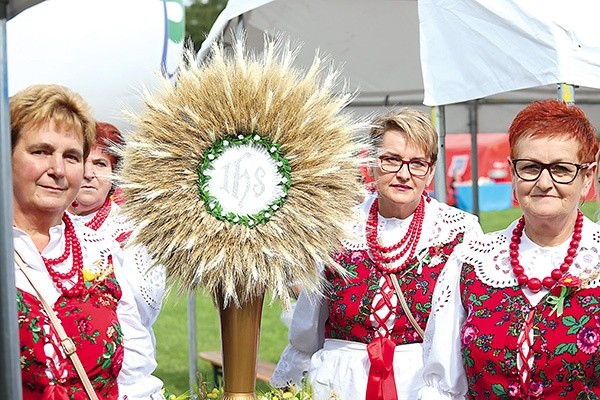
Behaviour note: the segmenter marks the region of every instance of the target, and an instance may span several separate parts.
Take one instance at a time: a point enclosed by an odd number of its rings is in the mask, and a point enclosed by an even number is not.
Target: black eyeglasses
[[[591,165],[587,163],[579,164],[568,162],[560,162],[547,164],[528,159],[515,159],[511,161],[517,176],[524,181],[534,181],[538,179],[543,171],[544,170],[548,170],[550,176],[553,181],[559,184],[568,184],[574,181],[580,170],[587,169]]]
[[[417,177],[422,177],[426,175],[430,170],[432,163],[424,160],[419,159],[415,159],[406,161],[396,157],[384,156],[379,157],[379,165],[382,170],[386,172],[390,172],[397,173],[401,170],[404,165],[407,165],[408,170],[411,175]]]

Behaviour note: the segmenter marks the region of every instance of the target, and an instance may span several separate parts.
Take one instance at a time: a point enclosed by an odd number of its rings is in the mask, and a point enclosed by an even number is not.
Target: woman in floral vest
[[[13,196],[13,230],[23,399],[28,400],[81,400],[90,398],[69,354],[73,348],[61,345],[60,332],[51,321],[50,315],[55,314],[73,344],[84,371],[81,376],[87,376],[97,397],[101,399],[161,399],[161,381],[151,375],[156,365],[152,350],[151,337],[142,325],[132,291],[123,273],[121,252],[117,243],[82,225],[75,225],[65,211],[75,198],[83,180],[85,161],[95,141],[94,122],[87,104],[79,95],[60,85],[33,85],[17,93],[10,98]],[[47,312],[42,303],[42,297],[53,311]]]
[[[595,161],[598,143],[594,129],[581,109],[556,100],[547,100],[530,104],[517,115],[509,128],[510,158],[513,189],[524,215],[505,229],[459,246],[448,262],[436,288],[432,312],[424,343],[424,376],[427,386],[421,392],[421,399],[480,399],[489,398],[512,399],[597,399],[600,394],[600,278],[600,227],[581,214],[578,206],[590,190],[597,165]]]
[[[115,186],[112,179],[119,166],[120,158],[111,148],[112,145],[124,145],[121,133],[114,125],[104,122],[96,122],[96,144],[91,150],[85,164],[83,182],[76,198],[68,208],[69,214],[75,225],[82,225],[95,231],[101,236],[115,240],[123,250],[126,262],[125,275],[134,291],[134,295],[143,325],[155,343],[155,337],[152,327],[158,316],[161,308],[165,289],[165,272],[163,267],[159,265],[154,266],[150,257],[143,245],[131,246],[125,246],[133,230],[133,226],[122,214],[119,206],[115,200]],[[147,349],[153,353],[155,349]],[[159,390],[163,385],[158,385]]]
[[[302,293],[296,307],[289,335],[290,343],[282,355],[271,381],[274,386],[300,385],[304,372],[308,375],[315,399],[327,399],[334,395],[341,399],[415,399],[417,390],[421,386],[422,334],[430,313],[431,297],[438,277],[454,247],[468,237],[481,236],[481,230],[476,217],[428,198],[423,192],[433,178],[438,152],[437,135],[427,115],[414,109],[401,109],[387,114],[375,120],[369,136],[372,142],[370,171],[376,181],[376,192],[366,198],[356,211],[356,218],[348,226],[348,239],[343,239],[337,260],[349,274],[343,277],[326,270],[325,275],[329,285],[324,299]]]

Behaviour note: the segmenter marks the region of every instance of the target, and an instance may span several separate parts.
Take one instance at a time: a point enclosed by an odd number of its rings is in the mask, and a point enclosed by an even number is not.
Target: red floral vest
[[[89,293],[72,297],[62,295],[53,306],[66,332],[73,340],[77,348],[77,353],[100,399],[118,399],[117,377],[123,363],[123,337],[116,313],[117,304],[121,296],[121,290],[114,276],[109,277],[94,284]],[[17,295],[21,358],[21,365],[24,400],[36,400],[52,398],[66,398],[78,400],[87,399],[83,386],[70,358],[61,356],[58,335],[47,332],[51,325],[50,321],[37,297],[17,289]],[[59,360],[50,359],[44,350],[44,346],[52,346],[59,355]],[[53,377],[46,375],[49,368]],[[90,287],[93,282],[86,282],[86,286]]]
[[[461,276],[461,299],[468,316],[462,328],[462,358],[468,381],[467,399],[599,399],[600,389],[600,288],[583,289],[569,294],[565,301],[563,314],[559,317],[555,313],[550,315],[552,306],[543,299],[536,307],[532,307],[519,287],[495,288],[480,282],[472,265],[464,264]],[[521,387],[517,367],[518,349],[517,342],[527,317],[532,309],[534,334],[533,348],[534,358],[529,387]]]
[[[379,283],[383,275],[371,259],[367,250],[352,250],[344,249],[336,255],[336,261],[350,273],[347,279],[327,270],[326,276],[331,285],[328,295],[328,303],[329,315],[325,325],[325,337],[369,344],[375,336],[376,328],[369,318],[373,311],[373,299],[380,288]],[[435,283],[450,254],[463,238],[463,233],[459,233],[451,243],[430,247],[421,251],[421,255],[410,262],[404,271],[397,272],[399,283],[411,312],[418,323],[424,330],[431,310],[431,302]],[[421,343],[422,340],[407,318],[399,304],[394,311],[396,318],[390,338],[397,344]],[[431,264],[432,259],[436,259],[436,265]],[[418,271],[420,265],[423,271]]]

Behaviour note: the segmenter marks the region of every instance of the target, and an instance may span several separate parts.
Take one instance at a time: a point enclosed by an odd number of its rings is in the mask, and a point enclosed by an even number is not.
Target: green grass
[[[484,232],[490,232],[506,228],[510,223],[522,215],[520,208],[507,209],[507,210],[488,212],[481,212],[480,217],[480,222]],[[597,221],[596,215],[598,211],[598,204],[595,202],[588,202],[581,207],[584,214],[592,220]]]
[[[154,327],[157,341],[157,357],[158,367],[155,374],[162,379],[167,389],[172,393],[180,394],[186,392],[189,386],[188,363],[187,301],[186,297],[180,297],[173,293],[167,297],[160,315]],[[287,342],[287,328],[279,319],[281,312],[281,305],[276,301],[270,304],[270,296],[266,295],[264,307],[263,305],[262,326],[260,335],[259,358],[276,363]],[[220,334],[219,315],[209,296],[199,291],[196,298],[197,340],[197,352],[216,350],[220,350]],[[198,370],[211,389],[213,380],[212,370],[208,362],[198,359]],[[265,386],[259,385],[259,389]]]
[[[154,327],[157,340],[157,354],[158,368],[156,373],[163,381],[170,392],[180,394],[188,390],[188,344],[187,321],[187,300],[171,294],[166,300],[160,315]],[[276,363],[287,342],[287,328],[279,319],[281,311],[280,304],[276,301],[269,305],[270,297],[267,295],[263,309],[259,354],[261,359]],[[218,314],[210,298],[202,293],[198,293],[196,301],[197,335],[197,351],[220,350],[220,331]],[[511,222],[521,215],[520,209],[514,208],[507,210],[481,213],[480,220],[484,231],[489,232],[505,228]],[[203,376],[205,381],[212,387],[213,378],[210,366],[206,361],[198,360],[198,370]],[[598,208],[596,202],[585,204],[582,208],[585,214],[595,221]]]

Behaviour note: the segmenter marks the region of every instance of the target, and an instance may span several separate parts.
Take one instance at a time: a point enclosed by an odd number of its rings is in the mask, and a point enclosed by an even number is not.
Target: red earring
[[[74,200],[71,205],[72,205],[73,208],[75,208],[79,206],[79,203],[75,200]]]

